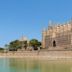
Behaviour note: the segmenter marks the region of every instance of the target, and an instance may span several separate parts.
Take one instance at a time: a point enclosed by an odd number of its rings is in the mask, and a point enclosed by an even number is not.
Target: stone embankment
[[[45,59],[51,60],[62,59],[72,59],[72,51],[19,51],[17,52],[12,52],[4,53],[0,53],[0,57],[4,57],[15,58],[32,58]]]

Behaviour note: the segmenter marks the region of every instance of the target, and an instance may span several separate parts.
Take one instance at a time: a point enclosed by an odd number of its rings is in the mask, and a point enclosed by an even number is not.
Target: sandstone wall
[[[56,46],[63,46],[68,47],[69,45],[69,48],[71,44],[72,46],[72,24],[65,24],[63,25],[52,27],[44,31],[43,32],[42,42],[43,48],[46,48],[53,47],[53,41],[57,42],[56,43]]]

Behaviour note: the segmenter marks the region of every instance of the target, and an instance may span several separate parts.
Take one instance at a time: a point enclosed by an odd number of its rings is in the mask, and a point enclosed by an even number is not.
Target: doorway
[[[56,47],[56,41],[54,39],[53,43],[53,47]]]

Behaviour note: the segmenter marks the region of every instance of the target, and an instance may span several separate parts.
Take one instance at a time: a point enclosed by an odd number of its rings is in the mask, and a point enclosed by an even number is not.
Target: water
[[[61,61],[55,61],[43,60],[29,59],[23,59],[19,58],[21,59],[17,58],[8,58],[10,59],[6,58],[0,58],[0,72],[72,72],[72,61],[63,61],[65,60]]]

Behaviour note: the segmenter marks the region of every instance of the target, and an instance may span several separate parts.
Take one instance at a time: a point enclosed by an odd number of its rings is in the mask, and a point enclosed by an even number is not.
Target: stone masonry
[[[49,49],[50,50],[70,50],[72,46],[72,21],[69,22],[65,24],[57,25],[53,26],[49,26],[47,29],[43,30],[42,35],[42,47],[45,48]]]

